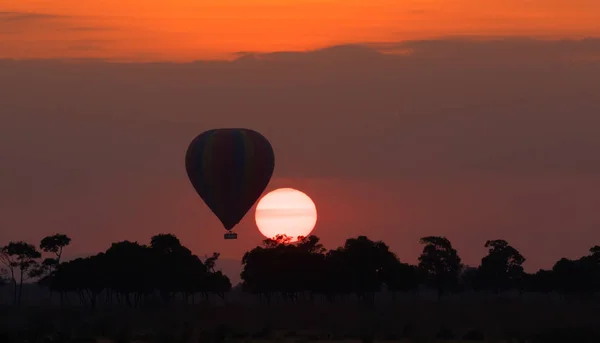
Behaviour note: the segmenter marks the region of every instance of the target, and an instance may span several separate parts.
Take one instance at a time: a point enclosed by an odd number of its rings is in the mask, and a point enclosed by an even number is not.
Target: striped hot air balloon
[[[259,133],[253,130],[240,128],[238,129],[215,129],[204,132],[199,135],[190,143],[186,155],[186,170],[189,178],[195,190],[214,214],[218,217],[226,230],[230,231],[237,225],[258,199],[270,181],[274,168],[274,153],[271,145],[267,139]],[[236,234],[228,231],[224,238],[237,238]]]

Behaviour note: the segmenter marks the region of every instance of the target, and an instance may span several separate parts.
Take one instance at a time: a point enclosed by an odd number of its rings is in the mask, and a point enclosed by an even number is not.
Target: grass
[[[22,308],[0,307],[0,343],[64,343],[68,342],[143,343],[219,343],[232,342],[255,343],[301,343],[315,342],[373,343],[494,342],[567,343],[600,342],[597,324],[600,320],[599,306],[594,302],[571,304],[566,303],[546,304],[518,304],[504,301],[496,303],[474,304],[434,303],[402,304],[380,308],[366,308],[355,305],[328,305],[216,306],[200,305],[165,309],[141,310],[126,308],[101,309],[94,311],[83,308],[68,308],[32,307]]]

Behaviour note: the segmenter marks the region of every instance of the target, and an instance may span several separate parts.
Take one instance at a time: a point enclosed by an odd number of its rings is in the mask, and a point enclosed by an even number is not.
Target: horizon
[[[219,257],[216,262],[214,270],[220,271],[229,278],[231,284],[234,288],[242,284],[243,280],[240,275],[244,267],[243,261],[230,258],[224,259]],[[72,242],[61,251],[61,260],[63,263],[82,258],[83,259],[89,258],[105,252],[109,248],[99,251],[76,255],[69,254],[69,250],[73,248],[76,242]],[[557,262],[566,257],[562,256],[558,257],[549,268],[541,268],[537,270],[526,269],[529,252],[518,251],[518,253],[523,254],[524,260],[522,263],[525,272],[531,275],[543,270],[551,270]],[[261,243],[254,248],[266,247],[265,242],[269,241],[274,242],[278,242],[283,245],[292,245],[296,246],[304,240],[286,242],[286,234],[280,238],[276,237],[270,239],[265,236]],[[486,255],[482,255],[479,263],[467,263],[461,262],[461,274],[471,268],[478,268]],[[346,242],[355,239],[362,237],[369,239],[368,235],[362,235],[354,237],[348,237],[344,243],[337,247],[331,247],[323,246],[326,254],[339,248],[342,248]],[[593,244],[579,255],[571,260],[576,260],[590,255],[593,248],[598,248],[600,245]],[[111,245],[116,243],[129,242],[138,244],[141,246],[150,247],[150,244],[138,241],[121,241],[117,242],[112,242]],[[201,254],[196,254],[191,252],[197,256],[204,262],[211,257],[211,253]],[[26,284],[36,284],[39,280],[36,278],[30,278],[25,281]],[[419,265],[415,257],[416,262],[409,262],[399,259],[399,262],[410,265]],[[491,238],[482,242],[482,246],[486,243],[497,239],[504,240],[501,238]],[[38,246],[37,242],[24,242],[33,245],[37,250]],[[42,254],[41,261],[53,254]],[[163,232],[155,235],[170,235],[169,233]],[[461,258],[461,251],[456,251],[457,255]],[[386,241],[373,241],[377,243],[381,242],[387,245]],[[313,236],[320,239],[312,234],[303,238],[309,238]],[[0,278],[7,276],[0,273]],[[393,250],[389,251],[397,256]],[[419,243],[423,248],[425,244]],[[507,242],[510,247],[512,242]],[[253,248],[244,253],[249,253]],[[185,242],[181,243],[185,248]],[[448,237],[439,236],[443,239]],[[212,253],[219,253],[217,250]],[[424,250],[418,254],[423,254]],[[299,238],[304,236],[297,236]]]

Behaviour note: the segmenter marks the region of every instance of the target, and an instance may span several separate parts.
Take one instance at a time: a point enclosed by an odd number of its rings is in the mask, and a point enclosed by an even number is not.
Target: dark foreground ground
[[[367,307],[356,304],[332,305],[296,305],[292,304],[256,305],[180,305],[167,308],[146,309],[116,308],[92,310],[79,307],[66,308],[29,306],[18,308],[4,306],[0,308],[0,343],[21,342],[151,342],[178,343],[263,342],[272,340],[299,343],[334,340],[352,342],[390,341],[397,342],[430,342],[442,340],[457,342],[467,339],[484,340],[490,342],[553,342],[568,343],[589,342],[600,343],[600,301],[589,299],[566,301],[526,301],[518,299],[494,299],[471,301],[420,301],[396,303],[385,306]]]

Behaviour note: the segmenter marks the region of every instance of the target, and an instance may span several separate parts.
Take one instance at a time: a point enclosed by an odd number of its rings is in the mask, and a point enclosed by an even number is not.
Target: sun
[[[317,212],[315,204],[309,196],[298,190],[290,188],[280,188],[270,192],[261,198],[257,205],[255,213],[255,221],[260,232],[267,238],[272,238],[278,235],[285,235],[292,238],[292,242],[297,241],[298,236],[308,236],[315,227],[317,219]]]

